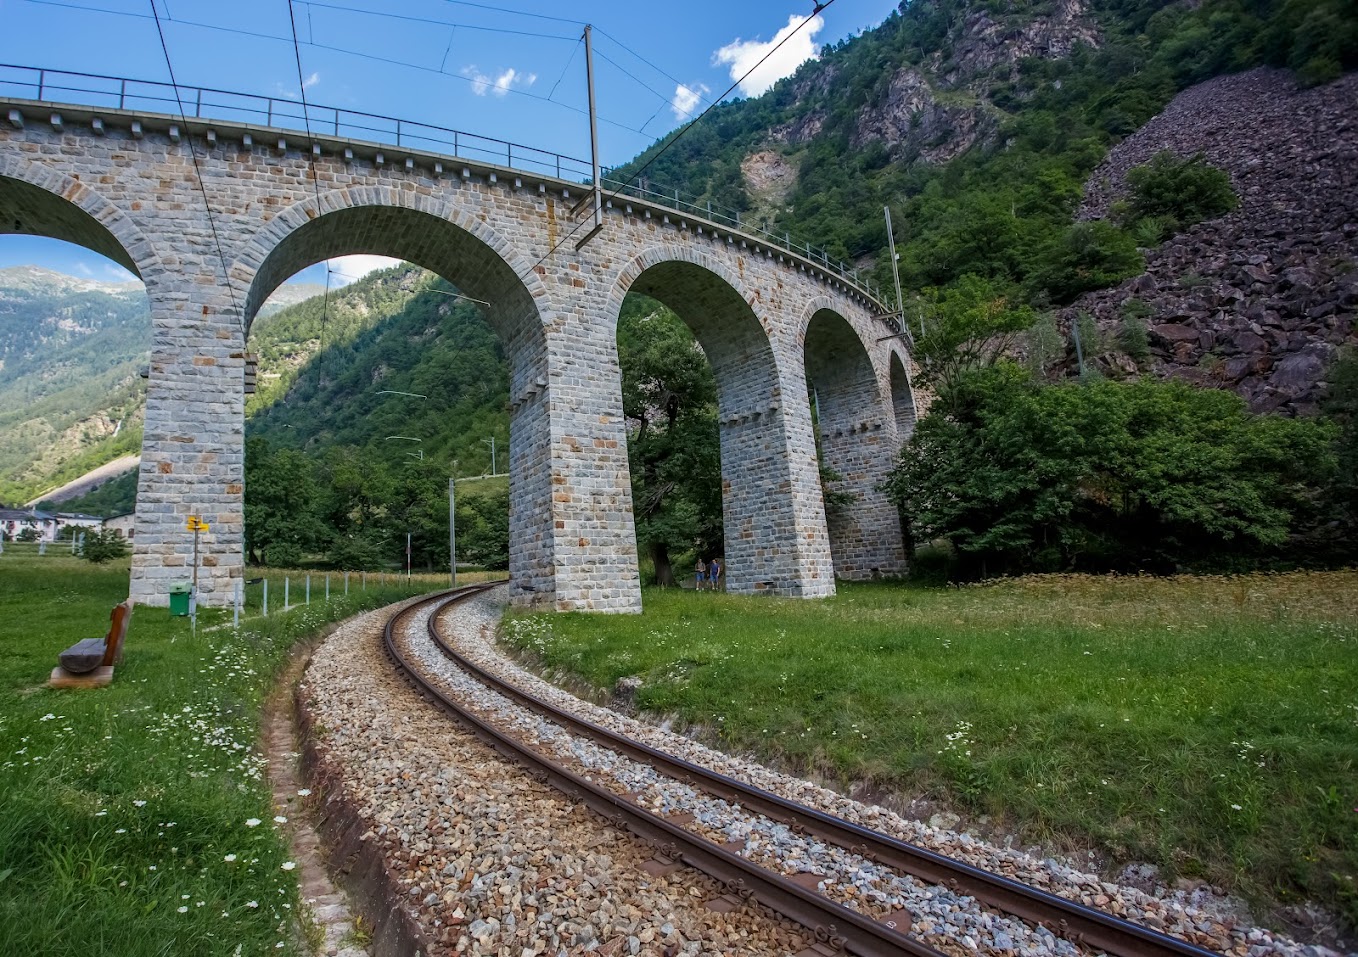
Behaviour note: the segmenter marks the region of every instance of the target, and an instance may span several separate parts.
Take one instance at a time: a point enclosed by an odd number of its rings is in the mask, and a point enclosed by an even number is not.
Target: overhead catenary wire
[[[817,2],[814,12],[770,49],[697,117],[681,129],[639,169],[618,185],[606,198],[610,201],[618,197],[626,187],[639,178],[663,155],[692,130],[723,100],[788,41],[794,37],[822,11],[832,5],[836,0],[825,0],[825,2]],[[591,219],[581,219],[575,226],[522,274],[518,276],[520,282],[524,282],[534,270],[548,260]]]
[[[243,335],[245,331],[243,314],[235,294],[226,260],[222,248],[214,216],[203,180],[201,167],[199,163],[192,136],[188,134],[189,125],[177,82],[159,14],[154,0],[149,0],[162,50],[185,132],[184,140],[188,146],[197,184],[204,203],[213,240],[222,269],[223,279],[231,299],[233,313]]]
[[[303,110],[303,117],[309,148],[313,143],[306,92],[307,83],[302,65],[293,0],[288,0],[288,6],[299,86]],[[316,216],[322,219],[322,208],[314,150],[308,149],[308,164],[311,175],[316,205]],[[326,279],[321,322],[320,344],[323,350],[328,320],[328,308],[331,284],[329,261],[326,265]],[[320,369],[318,364],[318,385]]]

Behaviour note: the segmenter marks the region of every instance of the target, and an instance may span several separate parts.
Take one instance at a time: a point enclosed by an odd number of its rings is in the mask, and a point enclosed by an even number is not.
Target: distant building
[[[57,512],[54,516],[58,523],[58,535],[60,530],[69,527],[74,527],[96,531],[101,530],[104,524],[104,519],[98,516],[81,513],[69,513]]]
[[[103,529],[114,531],[119,537],[130,540],[134,537],[135,513],[127,514],[113,517],[103,520]]]
[[[4,535],[6,541],[15,541],[27,530],[31,530],[36,536],[34,540],[48,542],[55,541],[58,529],[58,521],[54,515],[34,509],[0,509],[0,530]]]

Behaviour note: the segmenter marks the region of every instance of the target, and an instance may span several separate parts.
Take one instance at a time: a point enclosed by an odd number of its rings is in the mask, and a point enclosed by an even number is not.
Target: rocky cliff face
[[[1185,231],[1147,254],[1147,272],[1115,288],[1087,294],[1062,314],[1067,324],[1082,311],[1092,314],[1101,328],[1114,334],[1129,313],[1146,315],[1152,356],[1147,371],[1209,387],[1230,388],[1245,398],[1253,411],[1297,415],[1313,413],[1324,392],[1324,373],[1341,345],[1356,342],[1354,322],[1358,307],[1358,73],[1322,87],[1299,91],[1289,72],[1259,69],[1245,74],[1218,78],[1185,91],[1161,114],[1114,149],[1088,182],[1081,218],[1106,217],[1112,202],[1123,193],[1126,172],[1164,149],[1186,157],[1202,151],[1211,164],[1228,172],[1241,204],[1235,212]],[[1127,357],[1109,354],[1099,358],[1106,372],[1135,372]]]
[[[854,125],[852,144],[857,150],[877,141],[886,145],[894,159],[944,163],[998,131],[1000,115],[986,99],[994,80],[1012,78],[1024,57],[1055,59],[1067,57],[1078,43],[1097,47],[1101,36],[1084,0],[1057,0],[1048,11],[1034,17],[1030,11],[1001,17],[984,10],[969,11],[954,25],[952,42],[917,66],[903,66],[893,74],[884,94],[861,110]],[[795,147],[807,143],[824,128],[824,112],[813,109],[770,131],[770,141]],[[803,79],[793,94],[798,102],[810,102],[833,92],[837,72],[830,65]]]

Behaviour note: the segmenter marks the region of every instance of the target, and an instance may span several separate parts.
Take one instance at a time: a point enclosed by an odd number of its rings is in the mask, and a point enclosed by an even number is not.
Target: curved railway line
[[[739,854],[740,845],[719,843],[702,834],[690,814],[658,814],[642,805],[635,794],[619,793],[601,784],[599,775],[561,761],[458,701],[420,668],[420,657],[406,646],[408,620],[428,609],[427,637],[441,656],[476,682],[565,731],[654,770],[657,774],[727,803],[744,814],[762,816],[808,838],[831,845],[928,886],[940,886],[969,897],[996,914],[1007,915],[1069,941],[1082,953],[1105,953],[1121,957],[1208,957],[1215,952],[883,834],[681,759],[569,713],[502,680],[461,655],[439,633],[439,622],[445,610],[500,583],[487,583],[441,593],[401,609],[386,621],[383,641],[384,651],[406,682],[496,750],[526,767],[528,772],[656,849],[655,867],[668,871],[684,863],[710,876],[728,888],[726,900],[708,906],[734,906],[750,898],[806,927],[814,939],[805,954],[911,955],[937,957],[944,952],[910,933],[910,913],[899,909],[876,916],[840,903],[818,890],[818,881],[781,874]]]

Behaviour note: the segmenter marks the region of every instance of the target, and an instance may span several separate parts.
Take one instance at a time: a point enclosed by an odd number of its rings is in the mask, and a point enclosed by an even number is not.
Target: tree
[[[629,423],[628,447],[638,545],[650,554],[658,584],[675,585],[670,549],[694,549],[715,555],[722,545],[720,456],[716,420],[716,384],[709,364],[683,321],[658,303],[638,296],[628,296],[619,321],[618,346],[623,385],[623,411]]]
[[[1239,205],[1226,173],[1209,165],[1201,153],[1183,159],[1169,151],[1161,151],[1146,164],[1129,169],[1126,178],[1130,191],[1130,198],[1117,206],[1116,214],[1129,228],[1138,222],[1155,221],[1162,239],[1192,225],[1224,214]]]
[[[921,366],[921,378],[941,395],[954,394],[961,377],[969,372],[992,365],[1011,348],[1018,333],[1032,326],[1038,316],[1031,308],[1016,301],[1011,293],[995,282],[969,274],[942,288],[929,288],[906,307],[905,320],[921,331],[917,334],[915,355]]]
[[[888,484],[917,541],[946,540],[956,549],[968,574],[1047,570],[1171,570],[1183,564],[1222,564],[1228,557],[1253,561],[1280,554],[1290,537],[1303,526],[1334,465],[1333,427],[1322,422],[1250,415],[1237,395],[1172,383],[1101,383],[1041,386],[1014,365],[1002,364],[962,376],[917,428]]]
[[[322,548],[328,539],[328,532],[319,515],[320,498],[313,465],[306,455],[296,450],[272,447],[265,439],[247,439],[246,461],[245,539],[248,557],[254,564],[266,560],[273,564],[295,565],[300,562],[305,552]]]
[[[86,534],[81,554],[86,560],[96,564],[102,564],[111,560],[123,558],[129,553],[126,541],[112,529],[98,531],[91,531]]]

